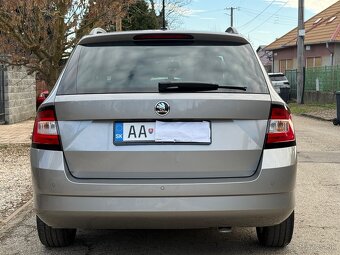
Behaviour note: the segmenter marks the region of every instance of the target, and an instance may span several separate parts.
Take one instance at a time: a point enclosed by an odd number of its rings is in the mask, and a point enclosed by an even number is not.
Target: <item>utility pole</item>
[[[163,0],[162,3],[163,6],[162,11],[162,29],[165,30],[166,30],[166,25],[165,10],[165,0]]]
[[[304,50],[305,52],[304,45],[305,30],[304,25],[304,0],[299,0],[298,13],[298,24],[297,45],[297,103],[299,104],[303,104],[304,82],[304,71],[305,65]]]
[[[230,10],[230,26],[233,27],[234,21],[233,23],[234,17],[234,10],[238,9],[239,8],[231,7],[226,9],[229,10]]]

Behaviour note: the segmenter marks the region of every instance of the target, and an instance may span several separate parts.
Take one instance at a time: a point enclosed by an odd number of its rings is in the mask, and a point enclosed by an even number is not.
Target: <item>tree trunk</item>
[[[45,82],[46,80],[47,86],[49,91],[51,91],[55,85],[56,82],[59,76],[59,70],[58,68],[52,69],[54,68],[51,68],[49,74],[48,72],[48,77],[47,75]]]

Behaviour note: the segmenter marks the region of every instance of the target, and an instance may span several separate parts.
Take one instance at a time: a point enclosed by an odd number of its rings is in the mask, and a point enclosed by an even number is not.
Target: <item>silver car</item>
[[[38,110],[32,138],[31,161],[38,235],[42,244],[53,247],[70,245],[74,240],[77,228],[98,229],[151,229],[218,228],[226,231],[235,226],[256,227],[259,241],[264,246],[283,247],[291,241],[294,224],[294,194],[296,174],[296,141],[290,112],[287,106],[274,90],[264,69],[248,41],[238,34],[161,31],[103,33],[86,36],[80,40],[53,90]]]

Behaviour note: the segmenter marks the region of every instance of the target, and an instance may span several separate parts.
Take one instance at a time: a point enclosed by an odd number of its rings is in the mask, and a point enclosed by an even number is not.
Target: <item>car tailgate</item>
[[[79,178],[201,178],[238,177],[251,176],[256,170],[261,158],[270,108],[270,97],[267,93],[257,95],[237,93],[201,93],[165,94],[150,93],[146,94],[118,94],[96,95],[71,95],[57,96],[55,104],[62,144],[68,167],[73,176]],[[114,124],[117,120],[121,122],[128,121],[153,121],[157,120],[178,121],[193,121],[202,120],[211,122],[211,144],[159,144],[155,143],[118,146],[114,144]],[[154,106],[159,100],[167,101],[171,107],[170,113],[162,118],[155,113]]]

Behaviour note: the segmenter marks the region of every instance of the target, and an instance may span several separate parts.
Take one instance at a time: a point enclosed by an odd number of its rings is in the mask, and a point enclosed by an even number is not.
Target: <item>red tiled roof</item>
[[[317,14],[305,22],[305,29],[306,33],[305,40],[305,44],[315,44],[329,42],[340,42],[340,1],[338,1],[323,11]],[[279,38],[266,47],[266,50],[271,50],[278,49],[286,47],[295,46],[297,41],[297,28],[295,28],[280,38]]]

